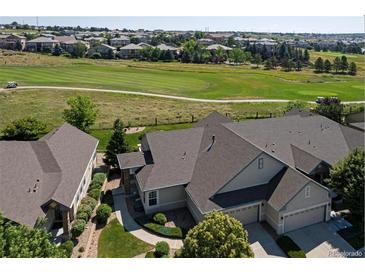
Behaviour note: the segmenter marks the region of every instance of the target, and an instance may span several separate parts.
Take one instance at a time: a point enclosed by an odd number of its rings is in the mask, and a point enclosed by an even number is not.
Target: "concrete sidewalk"
[[[143,241],[152,245],[156,245],[156,243],[160,241],[164,241],[168,243],[171,249],[180,249],[183,245],[183,240],[176,240],[158,236],[149,232],[145,230],[137,223],[135,221],[129,213],[127,207],[124,190],[120,187],[113,190],[114,206],[117,218],[121,225],[122,225],[133,235],[139,239]]]

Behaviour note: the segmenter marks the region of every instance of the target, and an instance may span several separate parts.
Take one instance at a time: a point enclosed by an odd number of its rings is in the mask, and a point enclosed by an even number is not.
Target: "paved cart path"
[[[52,86],[20,86],[20,87],[9,89],[0,88],[0,92],[4,91],[19,90],[39,89],[58,90],[88,91],[97,92],[103,92],[125,94],[143,96],[156,97],[168,99],[188,101],[206,103],[265,103],[263,102],[272,103],[285,103],[291,101],[287,99],[204,99],[179,96],[161,94],[144,92],[120,90],[104,89],[88,88],[74,87]],[[345,104],[361,104],[365,103],[365,101],[347,101],[341,103]],[[312,100],[307,102],[310,103],[315,104]]]

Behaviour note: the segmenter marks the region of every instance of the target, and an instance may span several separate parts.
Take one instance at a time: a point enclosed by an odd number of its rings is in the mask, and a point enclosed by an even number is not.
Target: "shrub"
[[[74,246],[74,244],[71,240],[67,240],[67,241],[63,243],[60,245],[60,249],[64,250],[66,255],[68,256],[66,257],[71,257]]]
[[[88,195],[94,199],[97,200],[100,198],[100,194],[101,194],[100,190],[95,188],[96,189],[92,189],[90,190]]]
[[[90,57],[92,59],[101,59],[102,57],[100,53],[98,52],[93,53]]]
[[[87,196],[86,197],[82,199],[81,204],[89,205],[92,209],[92,210],[96,207],[97,203],[97,202],[94,198]]]
[[[108,190],[105,192],[104,193],[102,197],[102,203],[107,204],[111,207],[114,205],[113,195],[112,194],[112,190]]]
[[[153,220],[157,223],[161,225],[163,225],[167,222],[167,218],[166,218],[165,214],[161,213],[158,213],[154,215]]]
[[[106,223],[108,219],[112,212],[112,208],[108,205],[106,204],[102,204],[97,208],[96,213],[96,217],[98,222],[102,223]]]
[[[89,218],[89,216],[87,212],[83,211],[79,212],[78,212],[76,216],[76,219],[85,220],[83,221],[88,222]]]
[[[85,250],[86,249],[82,246],[81,246],[78,251],[81,253],[83,253]]]
[[[288,257],[293,258],[305,258],[306,256],[304,252],[290,237],[286,236],[281,236],[277,241],[278,244],[286,254]]]
[[[73,222],[72,226],[71,231],[73,237],[77,237],[81,235],[85,228],[86,224],[85,220],[77,219]]]
[[[168,243],[164,241],[161,241],[156,244],[154,253],[155,257],[161,257],[165,256],[169,254],[169,250],[170,250]]]
[[[106,175],[103,173],[98,173],[94,174],[92,181],[92,183],[97,183],[101,185],[103,184],[106,178]]]
[[[181,258],[181,251],[182,253],[181,249],[179,249],[175,251],[174,256],[176,258]]]
[[[176,239],[182,239],[184,238],[184,234],[181,228],[179,227],[166,227],[163,225],[158,224],[153,222],[146,216],[142,216],[135,219],[137,223],[138,223],[146,229],[151,232],[157,235],[165,236],[166,237]]]
[[[83,204],[81,204],[78,209],[78,212],[76,213],[80,214],[81,212],[85,212],[88,216],[88,218],[90,218],[92,214],[92,209],[89,205]]]
[[[145,258],[155,258],[154,252],[150,251],[146,253]]]

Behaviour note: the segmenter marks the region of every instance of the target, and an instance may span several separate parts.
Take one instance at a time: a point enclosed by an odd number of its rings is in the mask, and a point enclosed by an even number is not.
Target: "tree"
[[[64,110],[63,115],[64,120],[74,126],[85,132],[89,132],[90,126],[92,126],[95,122],[98,112],[96,105],[92,102],[90,98],[86,96],[82,96],[78,96],[69,98],[67,103],[70,108]]]
[[[50,236],[44,228],[31,228],[24,225],[19,225],[3,218],[0,213],[0,257],[5,258],[64,258],[68,256],[63,248],[59,248],[50,240]]]
[[[272,64],[272,60],[271,59],[267,59],[264,64],[265,69],[268,70],[272,69],[273,68]]]
[[[327,59],[324,61],[324,71],[327,73],[329,73],[331,70],[332,65],[330,61]]]
[[[253,58],[253,63],[256,64],[256,67],[257,69],[262,62],[262,59],[260,54],[258,53],[256,53]]]
[[[364,177],[365,173],[364,162],[364,151],[359,149],[355,149],[355,150],[334,166],[330,169],[330,173],[329,178],[325,180],[329,187],[334,189],[337,193],[341,195],[347,203],[352,214],[362,219],[362,224],[364,219]]]
[[[173,61],[175,58],[175,57],[172,51],[170,50],[166,50],[168,51],[164,51],[161,55],[163,56],[163,60],[169,62],[169,61]]]
[[[15,50],[20,51],[24,48],[23,47],[20,41],[18,40],[17,39],[15,46]]]
[[[342,121],[343,113],[343,105],[341,104],[339,99],[332,98],[326,97],[321,103],[317,105],[316,110],[317,113],[335,121],[339,123],[343,122]]]
[[[234,63],[235,64],[239,64],[243,62],[244,60],[243,51],[238,48],[234,48],[229,54],[229,57],[230,61]]]
[[[46,129],[46,125],[42,122],[34,118],[30,117],[26,117],[26,118],[15,120],[8,125],[6,127],[2,132],[3,136],[4,139],[11,140],[23,140],[21,141],[30,140],[34,140],[38,138],[41,133]]]
[[[348,63],[347,58],[346,56],[342,56],[341,59],[341,63],[340,67],[342,72],[344,73],[348,68]]]
[[[236,43],[233,36],[230,36],[227,41],[227,43],[228,47],[232,47],[235,46]]]
[[[114,123],[114,130],[112,135],[106,148],[105,158],[104,161],[107,165],[112,165],[110,166],[117,167],[118,165],[117,154],[119,154],[124,153],[128,151],[128,146],[125,140],[125,135],[124,128],[123,124],[120,119],[116,119]]]
[[[304,62],[307,63],[309,62],[310,58],[309,51],[306,49],[305,48],[304,55]]]
[[[357,73],[357,67],[355,63],[353,62],[351,62],[349,66],[349,71],[347,72],[351,75],[356,75]]]
[[[62,53],[62,49],[59,44],[56,44],[52,51],[52,55],[55,56],[60,56]]]
[[[287,112],[294,109],[304,109],[305,107],[305,102],[297,100],[295,101],[289,101],[285,109],[285,112]]]
[[[315,62],[314,67],[316,72],[323,72],[324,68],[324,63],[322,58],[320,57],[318,57]]]
[[[338,73],[339,70],[341,70],[341,59],[338,57],[336,57],[333,64],[333,68],[334,68],[336,73]]]
[[[76,58],[80,58],[84,57],[87,49],[86,48],[85,44],[84,44],[80,42],[76,43],[73,47],[73,50],[71,54],[72,56],[72,57]]]
[[[295,61],[295,67],[296,71],[301,71],[302,69],[302,64],[300,60],[299,59]]]
[[[218,211],[214,211],[205,216],[204,220],[189,231],[184,241],[184,245],[181,252],[181,256],[187,258],[232,258],[253,257],[254,255],[248,242],[248,236],[247,232],[239,221],[228,215]]]

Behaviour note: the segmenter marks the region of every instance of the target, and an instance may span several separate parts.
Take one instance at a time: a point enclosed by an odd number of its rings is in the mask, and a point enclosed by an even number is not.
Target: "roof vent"
[[[185,160],[186,158],[186,151],[185,151],[182,156],[182,159]]]

